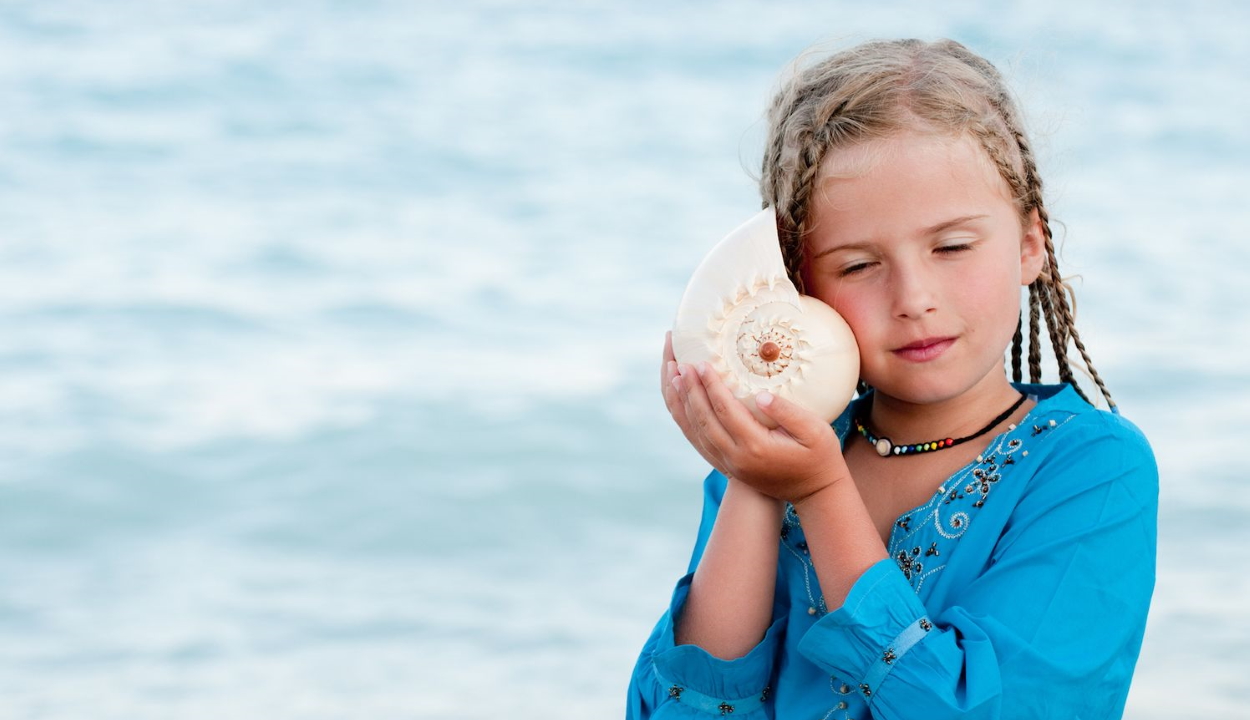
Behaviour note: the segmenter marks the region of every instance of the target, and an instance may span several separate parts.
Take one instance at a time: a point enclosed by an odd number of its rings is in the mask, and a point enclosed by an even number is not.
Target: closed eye
[[[858,262],[841,268],[838,272],[838,277],[847,277],[862,272],[872,266],[874,263],[866,261],[864,262]]]
[[[970,243],[961,243],[959,244],[945,245],[935,248],[935,252],[943,254],[955,254],[972,249],[973,245]]]

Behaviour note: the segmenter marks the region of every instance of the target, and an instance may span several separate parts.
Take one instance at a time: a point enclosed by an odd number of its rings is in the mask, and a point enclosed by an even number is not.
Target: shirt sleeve
[[[892,561],[884,560],[868,569],[854,585],[842,607],[818,621],[799,642],[799,652],[831,674],[854,681],[875,717],[883,720],[1022,717],[1120,717],[1140,648],[1155,577],[1158,475],[1154,457],[1144,437],[1130,423],[1108,413],[1091,412],[1066,423],[1049,438],[1055,449],[1042,457],[979,577],[967,586],[953,591],[932,616]]]
[[[768,701],[768,685],[784,631],[782,618],[775,618],[762,641],[745,656],[732,660],[717,659],[696,645],[675,645],[674,625],[684,608],[692,578],[714,524],[727,480],[720,472],[713,471],[704,482],[704,503],[699,533],[687,574],[677,583],[668,611],[662,616],[645,645],[633,672],[628,693],[627,718],[633,720],[672,718],[698,718],[729,715],[751,718],[772,717],[771,705]]]

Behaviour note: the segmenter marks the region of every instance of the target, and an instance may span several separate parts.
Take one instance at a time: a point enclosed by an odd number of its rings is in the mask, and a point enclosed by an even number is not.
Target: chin
[[[961,391],[945,383],[937,382],[887,382],[880,384],[875,384],[868,382],[877,392],[900,401],[921,405],[942,402],[961,395]]]
[[[945,402],[959,397],[972,390],[986,380],[988,374],[974,377],[966,373],[957,374],[947,370],[928,373],[911,373],[909,377],[888,379],[877,385],[866,378],[865,381],[879,392],[897,400],[914,404],[923,405]],[[1002,378],[1006,380],[1005,373]]]

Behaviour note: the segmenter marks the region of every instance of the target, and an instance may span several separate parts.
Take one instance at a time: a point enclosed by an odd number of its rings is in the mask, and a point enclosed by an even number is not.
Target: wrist
[[[796,513],[801,514],[804,509],[819,504],[822,499],[831,495],[833,490],[844,480],[844,476],[838,475],[827,475],[818,479],[804,495],[790,500],[790,504],[795,508]]]
[[[775,512],[780,517],[784,502],[780,499],[773,497],[762,492],[745,482],[730,475],[726,474],[728,480],[726,488],[726,498],[732,495],[736,502],[745,504]]]

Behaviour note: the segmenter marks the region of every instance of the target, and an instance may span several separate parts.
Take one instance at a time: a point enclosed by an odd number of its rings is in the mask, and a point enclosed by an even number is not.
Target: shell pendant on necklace
[[[672,341],[675,360],[686,365],[707,361],[731,390],[765,426],[777,425],[755,407],[754,396],[763,390],[795,402],[830,422],[839,415],[854,395],[859,373],[858,349],[852,332],[840,315],[822,301],[799,293],[785,271],[773,208],[766,208],[726,236],[711,251],[696,270],[682,298],[673,329]]]

